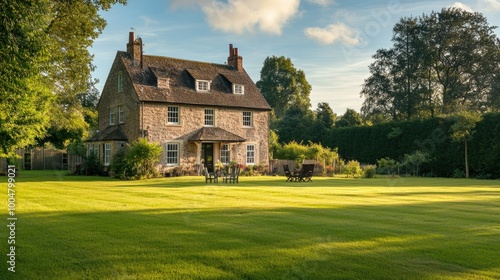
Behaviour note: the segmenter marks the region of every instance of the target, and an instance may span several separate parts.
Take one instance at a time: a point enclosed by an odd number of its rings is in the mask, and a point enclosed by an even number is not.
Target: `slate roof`
[[[128,139],[121,129],[117,126],[109,126],[103,130],[98,132],[98,133],[87,140],[85,142],[103,141],[118,140],[127,141]]]
[[[243,71],[237,71],[234,67],[224,64],[217,64],[165,57],[147,55],[143,55],[142,69],[140,63],[132,60],[127,52],[119,51],[117,54],[121,59],[134,85],[135,90],[140,101],[162,102],[180,104],[244,108],[263,110],[271,110],[271,108],[247,73]],[[211,81],[210,92],[195,92],[195,79]],[[169,78],[169,88],[158,88],[156,82],[158,78]],[[232,83],[244,85],[244,94],[232,94]]]
[[[221,128],[215,127],[204,127],[197,130],[188,140],[191,141],[203,141],[226,142],[243,142],[247,140],[239,136]]]

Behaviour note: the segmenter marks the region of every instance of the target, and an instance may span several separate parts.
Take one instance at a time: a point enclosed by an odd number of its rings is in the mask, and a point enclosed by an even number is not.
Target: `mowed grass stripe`
[[[342,278],[409,279],[492,279],[500,278],[500,262],[498,257],[500,232],[497,214],[500,207],[500,181],[459,180],[435,178],[377,178],[370,180],[314,177],[312,183],[286,183],[284,177],[241,177],[238,185],[205,184],[203,177],[162,178],[143,181],[121,181],[110,178],[66,176],[56,172],[23,172],[18,179],[18,277],[26,279],[322,279]],[[0,240],[6,240],[8,233],[2,230]],[[0,270],[0,279],[8,275]],[[0,199],[7,198],[3,192]]]

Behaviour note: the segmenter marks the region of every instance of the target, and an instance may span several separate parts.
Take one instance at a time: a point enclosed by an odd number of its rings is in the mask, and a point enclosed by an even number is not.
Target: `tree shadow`
[[[47,212],[20,215],[17,225],[18,277],[26,279],[126,279],[335,279],[339,278],[406,279],[460,277],[473,278],[500,278],[499,238],[500,230],[496,216],[481,210],[472,215],[462,215],[470,209],[499,209],[499,201],[469,201],[466,206],[461,202],[439,202],[404,205],[351,206],[334,208],[312,207],[257,208],[168,208],[115,211]],[[0,239],[8,240],[3,230]],[[5,268],[0,274],[2,280],[6,275]]]

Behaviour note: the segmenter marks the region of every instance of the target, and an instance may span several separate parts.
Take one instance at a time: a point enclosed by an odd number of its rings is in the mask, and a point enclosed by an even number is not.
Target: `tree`
[[[312,140],[313,140],[314,130],[315,117],[311,110],[307,108],[301,107],[297,105],[294,105],[287,110],[286,113],[277,126],[277,132],[282,142],[285,143],[293,141],[302,142],[302,141],[306,142]]]
[[[44,28],[48,20],[47,13],[47,1],[12,1],[0,0],[0,13],[2,17],[0,24],[0,60],[2,64],[0,71],[0,157],[11,157],[15,155],[14,150],[34,143],[36,137],[44,133],[49,120],[47,112],[51,99],[49,88],[39,73],[40,69],[44,63],[47,55],[47,50],[44,43],[47,38]]]
[[[328,103],[324,102],[318,104],[318,106],[316,110],[316,116],[319,127],[326,129],[334,128],[337,117],[335,113],[333,113],[333,111]]]
[[[457,115],[453,117],[455,122],[451,127],[452,134],[451,136],[454,140],[459,141],[464,141],[464,158],[466,174],[466,178],[469,178],[468,150],[468,146],[467,144],[471,139],[474,133],[475,133],[474,129],[476,125],[482,118],[480,114],[476,112],[464,111]]]
[[[416,18],[403,18],[393,29],[393,48],[378,50],[373,57],[375,61],[369,66],[371,76],[365,80],[361,94],[365,99],[362,109],[363,115],[383,114],[395,120],[408,120],[432,117],[438,114],[448,114],[456,112],[458,108],[482,112],[490,110],[497,98],[492,98],[492,89],[496,74],[500,69],[499,42],[493,31],[496,27],[489,26],[487,21],[481,14],[468,12],[457,8],[450,8]]]
[[[303,107],[307,109],[310,107],[310,98],[311,86],[307,81],[304,72],[295,68],[290,58],[271,56],[273,57],[267,57],[260,73],[260,79],[256,84],[269,104],[274,110],[275,118],[281,119],[289,108],[293,106]]]
[[[359,126],[363,124],[362,118],[361,118],[360,114],[353,109],[347,109],[345,113],[340,118],[337,122],[336,125],[338,127],[348,127]]]
[[[410,154],[405,154],[404,159],[403,165],[410,166],[408,167],[413,167],[413,174],[417,176],[419,175],[419,169],[421,165],[422,164],[427,162],[430,161],[430,155],[427,153],[418,150]]]
[[[74,139],[85,138],[95,124],[86,122],[95,122],[96,113],[89,109],[89,99],[82,99],[82,95],[94,94],[94,83],[91,79],[92,64],[93,56],[88,52],[93,42],[102,32],[107,24],[98,11],[110,9],[116,3],[126,4],[126,0],[85,0],[67,1],[51,0],[49,6],[50,21],[45,29],[49,37],[46,43],[50,52],[44,72],[49,84],[52,85],[51,90],[54,95],[54,102],[49,113],[51,117],[50,131],[61,136],[65,136],[70,139],[51,138],[65,146]]]
[[[126,4],[126,0],[84,0],[68,1],[52,0],[10,1],[0,0],[0,13],[2,17],[0,24],[0,58],[2,62],[0,73],[0,93],[1,97],[0,114],[0,156],[12,156],[15,149],[35,144],[37,138],[44,138],[49,126],[56,129],[52,131],[76,131],[86,129],[82,107],[76,98],[77,94],[85,91],[90,75],[92,58],[88,50],[92,43],[102,31],[106,23],[99,13],[100,10],[106,10],[116,3]]]
[[[274,130],[270,129],[269,132],[270,132],[269,141],[269,151],[270,159],[273,159],[276,152],[280,147],[279,141],[279,137],[277,133]]]

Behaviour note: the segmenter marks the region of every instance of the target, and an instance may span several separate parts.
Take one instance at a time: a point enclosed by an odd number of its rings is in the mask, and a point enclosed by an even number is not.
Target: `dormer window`
[[[240,84],[233,84],[233,93],[236,94],[244,94],[244,86]]]
[[[210,90],[210,82],[206,80],[196,80],[196,91],[199,92],[209,92]]]

